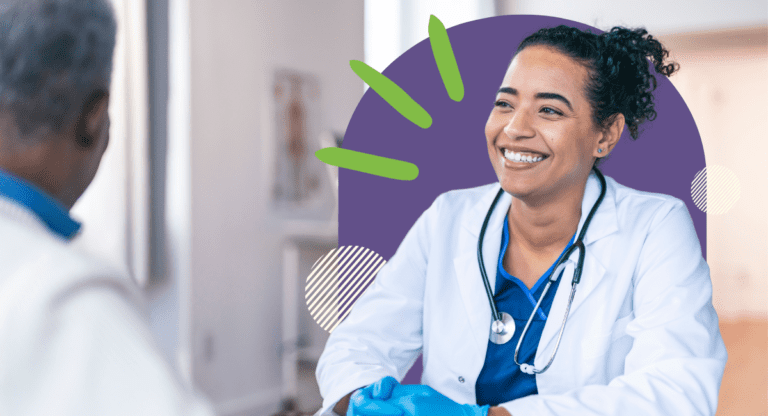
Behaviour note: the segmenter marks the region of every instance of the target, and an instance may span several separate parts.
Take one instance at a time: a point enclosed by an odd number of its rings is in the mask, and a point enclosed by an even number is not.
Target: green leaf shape
[[[430,115],[400,87],[387,77],[363,62],[355,60],[351,60],[349,64],[355,73],[397,111],[406,118],[418,126],[425,129],[431,126],[432,120]]]
[[[419,174],[419,169],[415,164],[395,159],[388,158],[342,148],[328,147],[319,150],[315,152],[316,157],[321,161],[330,165],[392,179],[407,181],[415,179]]]

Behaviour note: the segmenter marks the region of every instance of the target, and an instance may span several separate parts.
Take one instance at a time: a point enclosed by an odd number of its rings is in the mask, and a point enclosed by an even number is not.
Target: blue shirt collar
[[[575,241],[576,233],[572,236],[572,238],[558,258],[550,267],[539,279],[536,283],[530,290],[518,279],[507,272],[503,267],[503,257],[509,243],[508,214],[506,215],[504,222],[501,248],[497,268],[501,275],[508,280],[515,282],[527,291],[531,293],[536,293],[540,287],[542,283],[546,281],[554,270],[555,265]]]
[[[67,240],[72,239],[80,229],[81,224],[73,220],[64,206],[35,185],[0,169],[0,195],[10,199],[32,211],[51,231]]]

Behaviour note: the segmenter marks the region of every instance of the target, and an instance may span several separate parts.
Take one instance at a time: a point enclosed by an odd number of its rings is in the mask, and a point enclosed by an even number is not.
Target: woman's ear
[[[611,117],[609,123],[603,131],[602,138],[598,141],[596,149],[594,151],[594,156],[598,158],[602,158],[608,155],[619,141],[625,125],[625,118],[623,114],[618,113]]]
[[[84,104],[77,122],[75,131],[77,144],[84,148],[90,148],[99,137],[104,125],[107,121],[107,116],[109,96],[108,92],[103,90],[97,90],[86,100]]]

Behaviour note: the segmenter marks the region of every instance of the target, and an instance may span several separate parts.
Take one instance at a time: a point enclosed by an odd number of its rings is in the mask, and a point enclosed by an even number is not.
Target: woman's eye
[[[494,105],[497,107],[510,107],[509,103],[508,103],[504,101],[496,101]]]
[[[548,107],[546,107],[541,110],[541,111],[549,115],[562,115],[562,112],[558,111]]]

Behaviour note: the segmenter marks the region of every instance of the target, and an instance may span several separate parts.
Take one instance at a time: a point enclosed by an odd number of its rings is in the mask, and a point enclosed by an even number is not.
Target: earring
[[[598,150],[598,153],[602,153],[602,149],[600,147]]]

